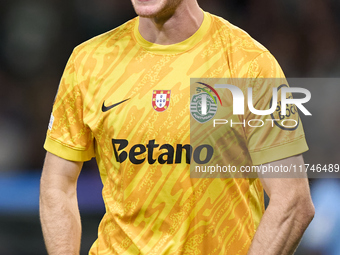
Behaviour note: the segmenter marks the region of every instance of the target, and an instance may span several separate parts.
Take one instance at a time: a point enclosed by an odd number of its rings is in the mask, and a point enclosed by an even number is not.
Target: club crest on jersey
[[[168,109],[170,102],[170,98],[171,90],[154,90],[153,92],[152,99],[152,103],[153,109],[157,111],[158,112],[162,112]]]

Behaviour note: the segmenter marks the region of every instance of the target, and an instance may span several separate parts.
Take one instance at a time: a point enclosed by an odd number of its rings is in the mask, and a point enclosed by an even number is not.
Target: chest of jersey
[[[90,128],[96,141],[98,153],[118,163],[129,162],[135,164],[153,163],[168,164],[189,163],[190,158],[190,77],[202,77],[214,65],[214,61],[203,61],[199,66],[190,58],[191,54],[169,55],[152,55],[144,51],[135,52],[135,57],[115,65],[113,60],[112,67],[98,75],[93,75],[90,79],[90,86],[84,101],[89,114],[84,117],[84,121]]]

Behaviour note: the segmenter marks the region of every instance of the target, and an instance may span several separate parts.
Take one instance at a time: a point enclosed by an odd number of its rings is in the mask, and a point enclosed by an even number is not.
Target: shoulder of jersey
[[[217,30],[226,31],[221,35],[229,37],[225,39],[239,43],[243,44],[240,46],[246,50],[250,50],[250,49],[259,53],[263,52],[268,51],[265,47],[249,35],[247,32],[240,28],[232,24],[228,21],[220,17],[211,14],[214,23],[217,29]]]
[[[108,47],[112,45],[117,41],[128,35],[131,35],[133,32],[134,25],[136,21],[137,17],[136,17],[117,27],[109,31],[94,37],[82,43],[75,48],[75,52],[80,52],[84,50],[87,51],[92,49],[96,49],[102,47]]]

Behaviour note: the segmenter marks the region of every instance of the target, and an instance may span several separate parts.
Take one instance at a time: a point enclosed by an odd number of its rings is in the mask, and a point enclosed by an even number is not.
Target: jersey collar
[[[202,23],[198,30],[189,38],[181,42],[175,44],[167,45],[163,45],[152,43],[144,39],[140,33],[138,29],[139,25],[139,17],[137,17],[134,27],[134,36],[138,44],[146,50],[158,54],[173,54],[182,53],[189,50],[198,44],[203,38],[209,29],[211,22],[211,16],[207,12],[203,12],[204,14],[204,18]]]

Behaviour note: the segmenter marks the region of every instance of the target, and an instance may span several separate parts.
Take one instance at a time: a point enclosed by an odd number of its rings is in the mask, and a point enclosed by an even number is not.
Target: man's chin
[[[140,8],[136,7],[138,8],[135,8],[135,11],[138,16],[146,18],[151,18],[157,16],[157,12],[154,11],[153,8],[144,7]]]
[[[164,11],[159,10],[155,11],[156,10],[149,10],[146,9],[142,10],[135,10],[137,15],[140,17],[147,18],[155,18],[161,20],[166,20],[173,15],[173,14],[172,10]]]
[[[156,15],[152,13],[140,12],[141,13],[136,12],[139,17],[148,18],[153,18],[157,16],[158,15]]]

